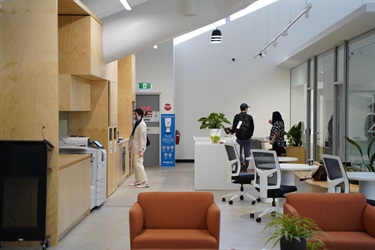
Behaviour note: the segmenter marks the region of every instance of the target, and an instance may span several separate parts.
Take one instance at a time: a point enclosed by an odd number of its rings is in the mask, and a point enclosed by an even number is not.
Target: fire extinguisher
[[[180,133],[177,129],[175,133],[176,134],[175,138],[176,136],[176,145],[179,145],[180,139]]]

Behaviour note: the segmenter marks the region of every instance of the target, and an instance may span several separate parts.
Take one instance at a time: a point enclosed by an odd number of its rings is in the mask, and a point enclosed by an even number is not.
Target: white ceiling
[[[80,0],[103,21],[103,44],[104,58],[106,63],[116,60],[176,37],[224,18],[248,6],[257,0],[127,0],[133,9],[130,11],[126,11],[119,0]]]

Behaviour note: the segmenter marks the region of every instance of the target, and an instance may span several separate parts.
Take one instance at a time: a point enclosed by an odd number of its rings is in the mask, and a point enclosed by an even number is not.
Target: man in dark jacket
[[[254,130],[254,124],[253,119],[251,115],[247,114],[249,106],[245,103],[240,104],[240,113],[235,115],[232,126],[231,134],[236,134],[236,141],[240,146],[240,159],[242,167],[241,171],[246,172],[249,165],[248,157],[250,156],[250,140],[253,134]]]

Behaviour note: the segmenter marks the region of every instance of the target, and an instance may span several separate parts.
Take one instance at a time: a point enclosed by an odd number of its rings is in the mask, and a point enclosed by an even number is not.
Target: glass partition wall
[[[338,155],[345,161],[356,161],[360,159],[359,151],[345,141],[345,135],[356,141],[362,147],[362,151],[366,154],[368,146],[375,134],[375,31],[373,30],[361,36],[339,45],[320,55],[317,55],[291,70],[291,112],[290,122],[291,126],[302,120],[305,131],[304,144],[307,148],[307,157],[316,160],[321,160],[322,153]],[[375,144],[371,150],[375,153]]]
[[[365,155],[365,159],[367,160],[367,149],[369,144],[374,137],[375,133],[374,126],[375,128],[375,61],[375,29],[348,42],[348,79],[347,112],[347,136],[352,139],[360,145]],[[358,149],[347,143],[347,156],[349,161],[361,161]],[[375,151],[375,144],[372,148],[372,155]]]
[[[333,93],[334,79],[333,77],[334,73],[334,54],[332,50],[322,55],[318,56],[317,61],[317,72],[316,95],[316,154],[314,158],[320,160],[323,153],[328,154],[332,154],[332,147],[333,113],[333,101],[334,97]]]

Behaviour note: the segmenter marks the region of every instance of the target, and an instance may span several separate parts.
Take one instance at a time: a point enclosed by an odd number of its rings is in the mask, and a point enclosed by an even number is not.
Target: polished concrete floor
[[[150,167],[146,169],[150,185],[150,188],[139,188],[128,186],[128,184],[134,181],[134,176],[129,177],[105,202],[101,207],[93,209],[90,215],[84,219],[63,238],[62,238],[57,246],[51,246],[47,249],[56,250],[123,250],[130,249],[129,235],[128,214],[129,209],[137,199],[137,195],[141,192],[160,191],[194,191],[194,165],[191,163],[179,163],[173,168]],[[249,200],[236,200],[232,206],[222,201],[222,196],[233,191],[210,191],[214,194],[215,200],[221,210],[221,218],[220,249],[237,250],[258,250],[279,249],[278,244],[272,249],[273,243],[265,244],[270,233],[267,231],[263,232],[265,225],[272,220],[272,216],[266,216],[259,224],[249,216],[252,211],[260,210],[264,208],[272,205],[268,203],[257,203],[253,206]],[[40,249],[40,247],[10,247],[4,246],[3,249],[21,250],[30,249]],[[251,186],[245,186],[245,190],[256,197],[259,193]],[[301,185],[298,181],[296,184]]]

